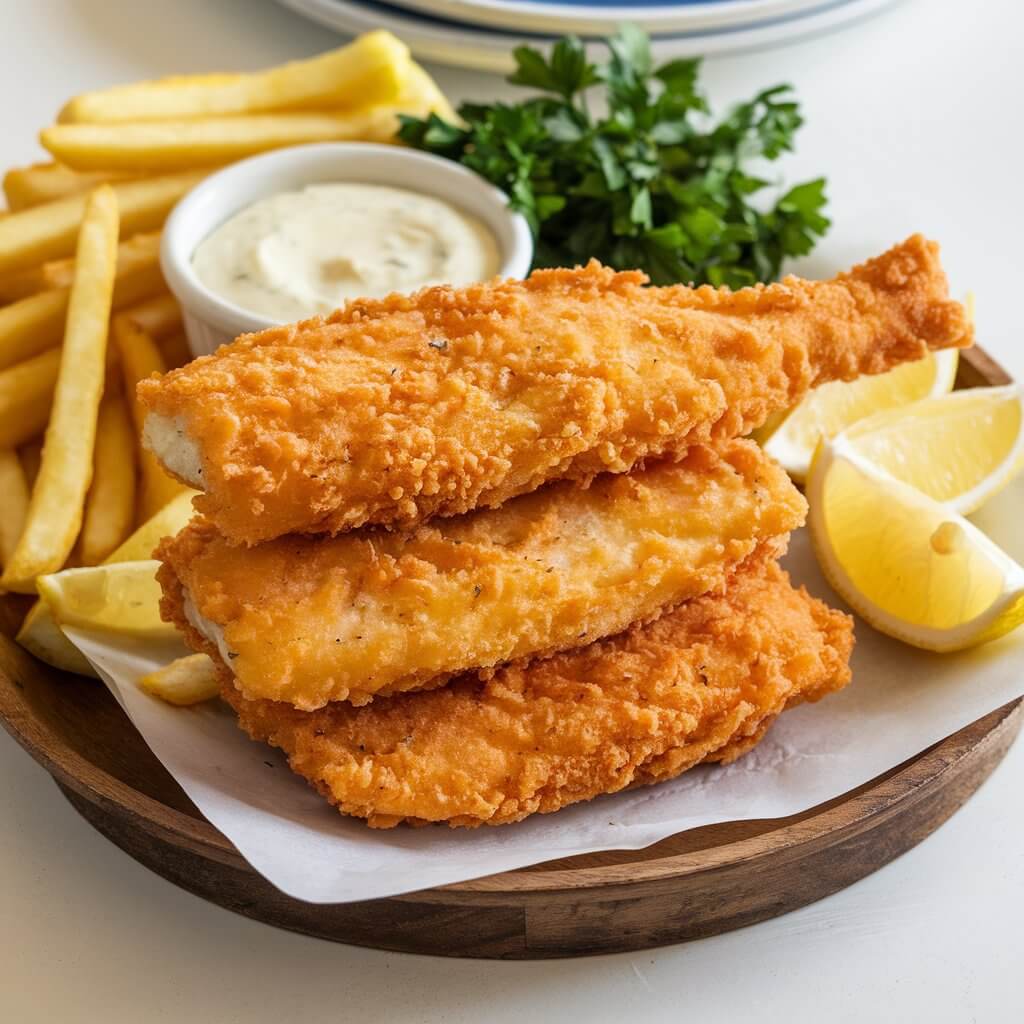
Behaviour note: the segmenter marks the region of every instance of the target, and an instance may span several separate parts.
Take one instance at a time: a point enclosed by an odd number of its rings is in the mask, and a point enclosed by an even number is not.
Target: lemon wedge
[[[1024,622],[1024,569],[955,509],[887,473],[858,450],[845,434],[820,442],[809,472],[806,489],[810,507],[808,522],[819,563],[830,584],[859,615],[878,630],[917,647],[937,651],[959,650],[996,639]]]
[[[37,658],[58,669],[80,675],[96,677],[96,673],[86,659],[61,631],[47,602],[41,599],[35,603],[26,616],[16,638],[18,643]],[[193,514],[191,499],[197,492],[189,490],[176,497],[126,539],[106,560],[104,564],[145,559],[151,554],[161,538],[177,533],[186,526]]]
[[[57,573],[40,576],[37,581],[40,597],[46,602],[59,625],[101,630],[147,638],[174,637],[174,625],[161,621],[159,613],[160,588],[154,576],[160,563],[154,560],[146,560],[63,570]]]
[[[896,409],[918,400],[948,394],[953,388],[958,362],[958,351],[954,349],[928,354],[924,359],[898,366],[883,374],[861,377],[851,382],[833,381],[815,388],[786,415],[770,420],[753,435],[798,483],[805,481],[816,445],[821,437],[831,438],[853,423],[883,410]]]
[[[844,432],[844,441],[874,465],[964,515],[974,511],[1005,486],[1024,465],[1024,392],[1018,384],[1001,387],[968,389],[876,414],[858,422]]]

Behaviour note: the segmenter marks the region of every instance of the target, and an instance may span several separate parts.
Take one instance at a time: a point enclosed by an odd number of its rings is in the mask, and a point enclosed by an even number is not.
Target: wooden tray
[[[104,686],[57,672],[31,658],[9,639],[26,603],[8,597],[0,605],[0,722],[52,775],[73,806],[102,833],[143,864],[182,887],[224,907],[273,925],[328,939],[390,950],[491,958],[544,958],[640,949],[707,936],[777,916],[839,890],[884,865],[929,835],[977,789],[1010,747],[1024,720],[1020,700],[1005,706],[875,780],[835,800],[786,819],[727,823],[688,831],[640,851],[616,851],[586,855],[400,897],[340,905],[312,905],[286,897],[255,873],[226,839],[205,820],[150,751]],[[1006,383],[1009,377],[979,349],[962,355],[959,387]]]

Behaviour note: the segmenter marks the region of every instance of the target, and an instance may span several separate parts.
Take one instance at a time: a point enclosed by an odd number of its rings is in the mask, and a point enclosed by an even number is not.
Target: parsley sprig
[[[675,60],[655,68],[646,34],[627,24],[607,42],[610,58],[602,65],[591,64],[579,39],[570,35],[554,44],[549,57],[526,45],[515,49],[516,70],[508,80],[541,93],[518,103],[462,104],[458,126],[433,115],[426,119],[403,117],[400,135],[408,144],[461,162],[507,192],[512,206],[526,217],[536,238],[535,266],[573,265],[594,257],[615,268],[644,268],[655,283],[690,282],[738,287],[777,278],[784,258],[807,254],[828,228],[823,178],[795,185],[768,205],[762,197],[773,183],[747,170],[753,160],[774,161],[791,148],[803,120],[790,86],[781,85],[762,91],[715,124],[698,83],[700,60]],[[607,113],[595,117],[589,104],[594,86],[604,86]]]

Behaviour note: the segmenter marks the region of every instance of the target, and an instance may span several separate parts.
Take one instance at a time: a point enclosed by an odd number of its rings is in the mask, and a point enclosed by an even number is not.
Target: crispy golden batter
[[[219,642],[245,696],[284,701],[309,711],[334,700],[364,703],[375,695],[439,685],[452,674],[584,645],[722,585],[729,572],[759,549],[782,550],[789,532],[803,521],[806,504],[782,470],[752,442],[732,439],[717,450],[696,445],[680,462],[661,462],[625,475],[603,474],[585,489],[565,481],[511,500],[501,507],[437,521],[406,531],[362,530],[335,537],[286,537],[251,548],[232,546],[208,520],[198,520],[159,548],[164,617],[183,626],[190,643],[210,653]]]
[[[670,779],[701,761],[730,761],[754,745],[780,711],[804,700],[816,700],[848,683],[853,621],[792,587],[778,565],[761,563],[733,577],[723,595],[693,599],[655,622],[585,648],[526,666],[503,668],[486,684],[467,677],[441,689],[381,699],[362,709],[337,703],[315,712],[302,712],[280,702],[244,700],[224,670],[222,690],[249,736],[284,749],[292,767],[344,813],[365,818],[372,827],[390,827],[403,820],[465,826],[508,823],[627,787]]]
[[[830,282],[793,279],[732,293],[707,287],[645,288],[641,272],[615,273],[594,263],[583,269],[538,271],[527,280],[428,289],[408,297],[356,301],[329,317],[243,337],[214,355],[139,384],[139,397],[148,410],[147,441],[173,473],[206,493],[196,504],[232,541],[254,543],[291,532],[339,532],[365,524],[402,525],[491,505],[559,478],[584,480],[601,471],[624,472],[645,456],[681,453],[690,445],[742,435],[819,383],[883,371],[931,349],[971,344],[972,330],[961,304],[949,300],[936,245],[918,236]]]

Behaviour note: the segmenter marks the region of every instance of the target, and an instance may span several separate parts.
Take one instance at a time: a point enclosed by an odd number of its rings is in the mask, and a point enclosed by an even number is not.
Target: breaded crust
[[[526,281],[496,281],[460,289],[436,287],[411,295],[353,302],[331,316],[243,337],[214,354],[138,385],[139,398],[149,411],[147,436],[168,468],[205,493],[196,504],[231,541],[252,544],[289,533],[337,533],[367,524],[401,526],[503,502],[555,479],[585,480],[602,471],[623,472],[648,456],[676,456],[692,445],[743,435],[820,383],[883,371],[934,349],[971,344],[973,329],[961,304],[949,300],[936,245],[916,235],[883,255],[828,282],[793,279],[736,292],[680,286],[647,289],[642,272],[615,273],[592,262],[587,268],[537,271]]]
[[[853,643],[852,620],[791,586],[785,573],[775,563],[760,561],[731,578],[724,594],[693,599],[654,622],[587,647],[524,666],[502,668],[487,683],[465,677],[441,689],[380,699],[363,708],[334,703],[316,712],[303,712],[283,703],[247,700],[236,690],[229,670],[220,662],[225,700],[236,710],[242,728],[254,739],[282,748],[293,768],[345,814],[364,818],[373,827],[440,822],[466,827],[503,824],[633,786],[667,780],[703,761],[729,762],[753,747],[781,711],[803,701],[814,701],[845,686],[850,677],[848,662]]]
[[[802,523],[807,506],[784,472],[752,442],[732,439],[715,449],[696,446],[681,461],[656,463],[628,474],[603,474],[585,488],[563,482],[511,500],[500,508],[439,520],[408,531],[360,530],[336,537],[286,537],[248,549],[230,545],[209,520],[198,520],[158,549],[165,615],[181,622],[185,593],[209,637],[219,633],[239,687],[246,696],[284,701],[309,711],[339,699],[361,704],[377,695],[435,686],[454,674],[582,646],[721,586],[738,565],[761,549],[780,554],[790,531]]]

